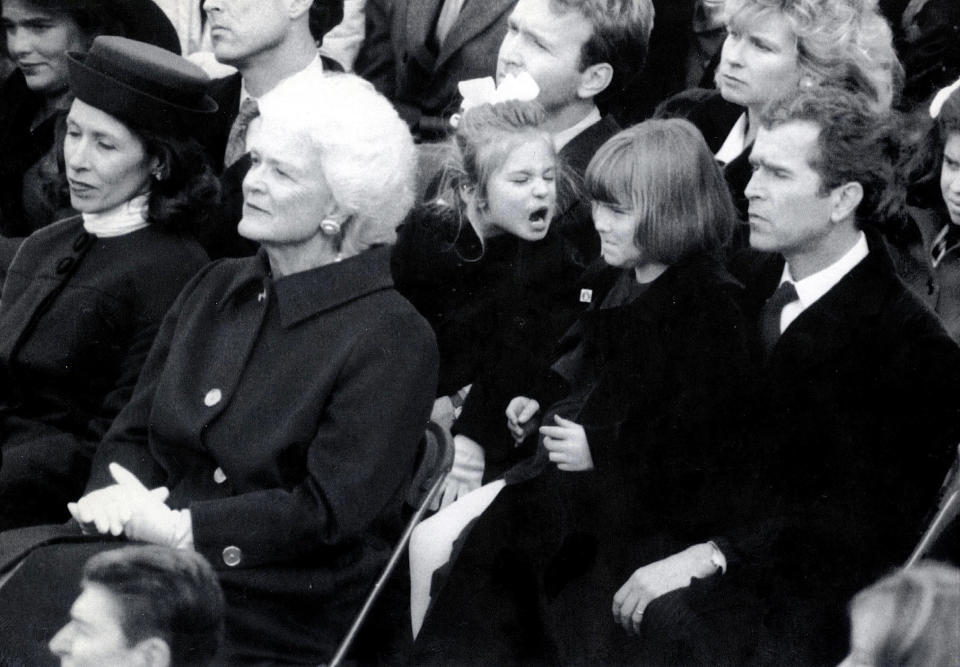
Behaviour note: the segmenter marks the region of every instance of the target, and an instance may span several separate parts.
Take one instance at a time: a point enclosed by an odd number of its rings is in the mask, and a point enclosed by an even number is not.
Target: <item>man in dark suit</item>
[[[754,173],[745,191],[749,201],[750,246],[767,255],[747,264],[742,276],[759,310],[759,346],[764,364],[757,402],[758,451],[764,451],[763,500],[753,531],[758,543],[750,576],[767,609],[760,655],[770,663],[834,664],[844,656],[848,634],[844,610],[849,597],[859,589],[905,561],[926,523],[960,435],[960,352],[934,316],[900,283],[878,237],[858,226],[858,220],[872,219],[881,197],[891,188],[892,167],[886,158],[889,129],[869,111],[865,100],[837,89],[799,92],[765,110],[750,158]]]
[[[506,17],[517,0],[368,0],[366,7],[366,36],[355,65],[355,71],[372,82],[378,90],[391,100],[419,140],[430,141],[444,137],[448,128],[448,120],[459,106],[458,81],[492,75],[497,51],[506,31]]]
[[[338,63],[319,54],[317,50],[323,36],[343,18],[343,0],[296,0],[289,3],[291,11],[281,11],[280,5],[253,0],[205,0],[203,6],[210,27],[214,53],[218,61],[236,67],[239,72],[212,82],[210,93],[220,106],[204,133],[206,146],[214,167],[221,175],[221,204],[205,229],[201,230],[200,239],[211,258],[248,255],[254,251],[254,245],[237,234],[236,226],[241,216],[242,200],[241,184],[250,163],[245,156],[245,131],[257,113],[256,102],[276,87],[281,81],[310,69],[343,70]]]

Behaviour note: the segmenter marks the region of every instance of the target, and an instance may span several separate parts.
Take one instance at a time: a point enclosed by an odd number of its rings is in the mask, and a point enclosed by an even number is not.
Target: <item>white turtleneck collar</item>
[[[148,194],[136,195],[129,200],[110,209],[94,213],[82,213],[83,227],[89,233],[101,238],[121,236],[147,227]]]

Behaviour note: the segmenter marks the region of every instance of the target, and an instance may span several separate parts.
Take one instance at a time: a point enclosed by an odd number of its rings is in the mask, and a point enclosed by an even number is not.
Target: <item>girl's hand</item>
[[[507,426],[514,440],[518,444],[524,441],[536,427],[533,417],[539,412],[540,406],[536,400],[519,395],[511,400],[506,410]]]
[[[543,441],[552,462],[556,463],[559,470],[576,472],[593,470],[594,466],[584,429],[581,425],[555,414],[555,426],[540,426],[540,433],[544,436]]]

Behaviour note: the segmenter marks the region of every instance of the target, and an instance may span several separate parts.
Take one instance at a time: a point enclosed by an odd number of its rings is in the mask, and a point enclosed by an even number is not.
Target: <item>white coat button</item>
[[[223,549],[222,555],[223,561],[228,567],[235,567],[239,565],[242,559],[242,553],[239,547],[233,546],[229,546]]]
[[[212,407],[216,405],[221,401],[222,397],[222,391],[218,388],[213,388],[206,393],[204,397],[204,404],[208,407]]]
[[[228,479],[221,467],[217,467],[213,474],[213,479],[217,485],[222,484]]]

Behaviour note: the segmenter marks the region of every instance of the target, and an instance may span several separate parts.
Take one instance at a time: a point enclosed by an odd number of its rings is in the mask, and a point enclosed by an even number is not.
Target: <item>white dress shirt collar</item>
[[[583,131],[597,122],[601,121],[601,113],[595,105],[590,112],[581,120],[577,123],[570,127],[553,134],[553,142],[555,150],[559,152],[564,146]]]
[[[783,308],[780,325],[782,332],[805,310],[811,306],[837,284],[848,273],[870,253],[865,234],[861,231],[855,244],[839,259],[827,267],[799,281],[794,280],[788,264],[785,264],[781,278],[780,284],[789,280],[794,284],[798,297],[798,301],[794,301]]]
[[[302,69],[287,76],[276,83],[278,84],[298,76],[310,70],[315,69],[323,70],[323,65],[319,50],[314,59]],[[245,100],[252,97],[246,88],[245,81],[241,80],[240,102],[241,106]],[[276,87],[276,84],[271,90],[255,99],[259,102],[268,96]]]
[[[722,164],[725,165],[738,157],[747,148],[746,138],[748,113],[743,113],[736,122],[719,150],[715,155],[716,160]]]

